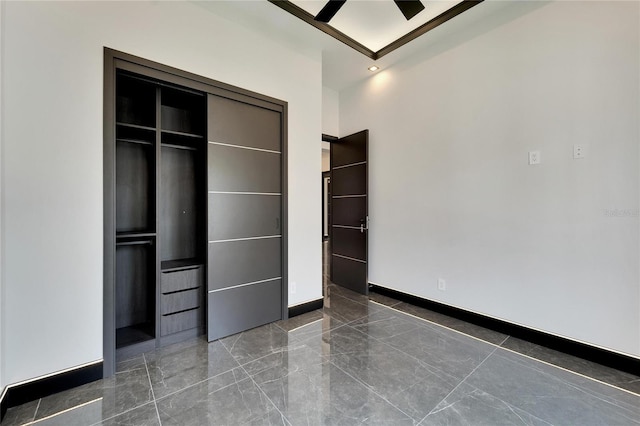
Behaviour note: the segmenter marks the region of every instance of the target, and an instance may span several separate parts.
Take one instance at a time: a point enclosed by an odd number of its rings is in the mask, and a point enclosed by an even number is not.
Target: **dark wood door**
[[[282,208],[282,112],[210,94],[208,104],[208,269],[208,337],[210,341],[281,319],[283,311],[282,232],[281,220]]]
[[[368,256],[368,129],[340,139],[331,145],[331,184],[332,188],[331,201],[331,278],[332,282],[362,294],[368,294],[368,272],[367,268]]]

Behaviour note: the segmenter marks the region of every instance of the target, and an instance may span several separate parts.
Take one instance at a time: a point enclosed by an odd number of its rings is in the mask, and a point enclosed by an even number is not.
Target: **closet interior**
[[[116,282],[115,290],[116,349],[123,352],[138,352],[203,332],[204,316],[204,284],[206,249],[206,187],[206,95],[202,93],[157,82],[132,73],[118,71],[116,77]]]

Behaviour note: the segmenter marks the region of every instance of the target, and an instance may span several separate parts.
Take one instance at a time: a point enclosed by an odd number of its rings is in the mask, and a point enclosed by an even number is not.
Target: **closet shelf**
[[[167,130],[163,129],[162,132],[164,134],[174,135],[192,138],[197,138],[202,139],[204,136],[201,134],[188,133],[170,130]]]
[[[181,145],[166,143],[162,143],[161,146],[164,147],[170,148],[177,149],[192,151],[197,151],[197,148],[189,146]]]
[[[169,260],[161,262],[161,270],[164,272],[175,271],[179,270],[190,269],[198,267],[203,266],[203,262],[199,259],[195,258],[188,258],[190,259]]]
[[[142,238],[155,237],[156,235],[155,233],[149,232],[117,232],[115,236],[119,239],[124,238]]]
[[[130,128],[146,130],[154,131],[157,129],[154,127],[144,126],[133,124],[121,122],[117,122],[116,125],[122,127],[126,127]]]

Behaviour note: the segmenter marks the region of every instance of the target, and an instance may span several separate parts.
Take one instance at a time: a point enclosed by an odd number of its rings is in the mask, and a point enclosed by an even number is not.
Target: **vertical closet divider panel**
[[[155,100],[156,138],[155,149],[156,168],[154,193],[155,195],[155,214],[156,244],[156,249],[154,255],[154,305],[155,331],[155,337],[160,337],[161,318],[157,308],[158,301],[161,299],[160,284],[159,286],[160,276],[159,272],[160,268],[160,254],[163,244],[159,234],[161,218],[160,205],[162,197],[161,190],[162,163],[161,160],[161,148],[162,136],[161,131],[162,127],[161,114],[161,105],[162,95],[160,87],[155,84],[155,91],[156,95]],[[157,339],[154,347],[158,347],[158,343]]]
[[[162,86],[162,101],[159,109],[162,133],[160,158],[162,170],[160,180],[160,239],[161,243],[160,258],[161,275],[159,317],[161,345],[202,333],[204,328],[205,299],[204,294],[204,259],[206,251],[204,218],[206,214],[205,204],[201,201],[206,173],[205,164],[206,105],[204,93],[182,88]]]

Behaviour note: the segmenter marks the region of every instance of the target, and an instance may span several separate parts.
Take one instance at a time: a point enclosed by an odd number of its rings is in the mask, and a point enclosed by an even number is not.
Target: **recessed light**
[[[369,71],[374,72],[380,69],[378,66],[373,65],[368,68]]]

